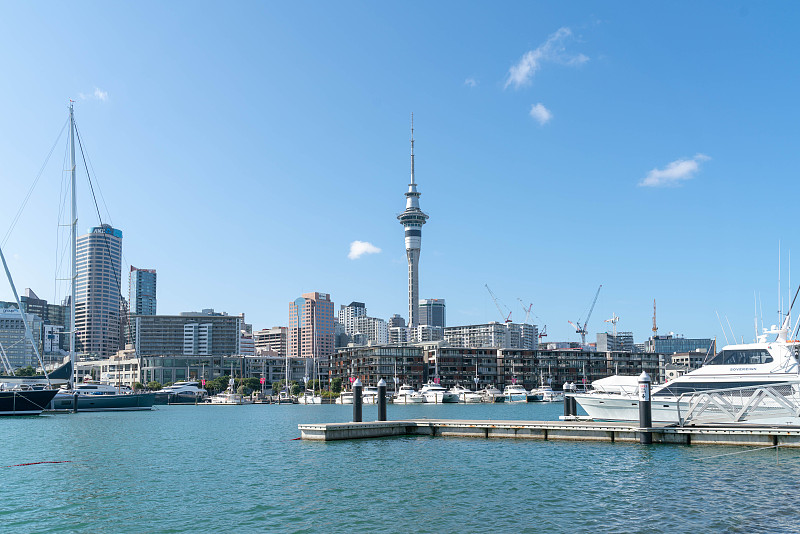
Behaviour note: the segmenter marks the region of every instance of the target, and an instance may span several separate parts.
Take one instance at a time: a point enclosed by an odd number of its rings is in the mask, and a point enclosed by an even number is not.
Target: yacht
[[[156,404],[193,404],[205,398],[208,394],[207,390],[201,387],[199,382],[193,381],[178,381],[171,385],[163,388],[155,393],[156,397]]]
[[[422,395],[425,403],[430,403],[434,404],[443,403],[458,403],[459,399],[457,394],[448,391],[443,387],[438,384],[432,383],[428,383],[422,387],[420,392]]]
[[[75,402],[77,394],[77,411],[128,411],[151,410],[155,402],[155,393],[133,393],[128,386],[107,384],[91,381],[86,381],[78,384],[70,390],[67,386],[62,386],[49,405],[49,409],[56,410],[70,410],[75,409]]]
[[[527,390],[520,384],[512,384],[510,385],[506,385],[503,392],[506,402],[527,402],[527,398],[528,394]]]
[[[483,399],[480,393],[474,392],[458,384],[449,390],[450,393],[454,393],[458,396],[459,402],[466,403],[480,403]]]
[[[500,390],[490,384],[480,391],[481,396],[483,402],[494,403],[500,403],[505,402],[505,398]]]
[[[353,391],[342,391],[334,403],[338,404],[353,404]]]
[[[224,391],[210,397],[209,402],[210,404],[223,405],[237,405],[250,404],[251,402],[245,399],[244,395],[240,394],[235,391],[235,383],[234,378],[230,378],[228,388]]]
[[[774,326],[758,337],[755,343],[727,345],[703,366],[663,384],[651,386],[652,422],[657,423],[679,423],[677,402],[681,395],[713,390],[788,383],[794,383],[793,391],[797,392],[800,385],[800,367],[797,362],[800,349],[800,340],[787,341],[789,319],[788,314],[780,330]],[[611,421],[638,421],[638,378],[630,376],[614,376],[593,382],[591,391],[574,395],[577,401],[592,419]],[[750,420],[763,416],[762,422],[766,422],[770,415],[768,411],[762,416],[755,415]],[[777,335],[774,341],[768,342],[766,337],[771,334]],[[688,400],[685,396],[681,407],[686,407]],[[746,402],[748,397],[744,396],[742,402]]]
[[[312,390],[306,390],[303,396],[299,396],[297,400],[299,404],[307,404],[305,405],[314,404],[322,404],[322,398],[320,395],[316,395]]]
[[[378,386],[364,386],[362,392],[362,404],[378,404]],[[386,396],[387,403],[392,402],[391,393],[390,395],[387,391]]]
[[[542,386],[531,390],[527,400],[530,402],[564,402],[564,396],[563,392],[557,392],[553,390],[551,386],[547,385]]]
[[[415,391],[413,387],[403,384],[399,389],[394,399],[394,404],[414,404],[423,403],[424,399],[422,394]]]

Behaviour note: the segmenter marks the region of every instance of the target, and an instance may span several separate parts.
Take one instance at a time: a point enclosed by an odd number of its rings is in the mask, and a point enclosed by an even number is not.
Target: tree
[[[301,391],[301,387],[296,381],[292,381],[291,390],[291,394],[296,396],[299,395],[300,391]]]
[[[17,376],[34,376],[35,374],[35,370],[32,366],[28,366],[26,367],[17,369],[15,372],[16,377]]]
[[[162,384],[156,381],[151,381],[147,383],[147,389],[154,391],[157,391],[162,389]]]
[[[260,379],[253,377],[248,378],[244,379],[243,383],[245,387],[252,391],[260,391],[261,387]]]
[[[136,391],[140,391],[144,389],[145,387],[142,383],[137,381],[133,385],[133,390]]]
[[[279,381],[273,382],[272,387],[272,394],[275,395],[279,393],[282,390],[284,383],[283,379]]]
[[[342,390],[342,379],[337,377],[338,378],[333,378],[331,382],[331,391],[334,393],[340,393]]]

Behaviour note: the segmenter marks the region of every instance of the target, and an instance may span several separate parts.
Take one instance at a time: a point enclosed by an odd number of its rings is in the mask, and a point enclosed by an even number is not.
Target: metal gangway
[[[748,423],[757,424],[800,424],[800,381],[775,384],[690,392],[681,394],[677,401],[678,420],[681,427],[692,424]]]

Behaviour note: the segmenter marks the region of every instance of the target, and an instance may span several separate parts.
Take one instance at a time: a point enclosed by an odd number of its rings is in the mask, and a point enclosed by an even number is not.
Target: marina
[[[0,452],[0,467],[44,461],[70,461],[66,463],[1,468],[6,491],[2,512],[5,529],[17,532],[98,532],[112,525],[115,532],[169,531],[345,531],[396,532],[398,524],[411,531],[541,532],[543,528],[557,532],[664,532],[669,524],[700,531],[734,531],[745,523],[749,532],[793,531],[800,508],[794,498],[775,499],[766,493],[792,495],[797,483],[789,474],[800,465],[800,451],[793,448],[763,449],[756,447],[640,445],[629,441],[569,441],[534,439],[481,439],[453,436],[404,435],[390,438],[329,441],[298,440],[298,424],[348,423],[353,406],[248,405],[232,408],[225,406],[158,406],[152,411],[123,413],[99,412],[5,419],[5,430],[29,437],[9,442]],[[399,420],[448,420],[545,421],[557,426],[564,406],[552,403],[450,404],[390,405],[389,416]],[[64,485],[83,489],[79,498],[65,502]],[[32,513],[30,486],[37,486],[36,507],[47,514]],[[440,509],[442,487],[450,488],[447,511]],[[309,473],[324,473],[326,481],[309,486]],[[390,481],[393,489],[390,495],[373,489]],[[205,496],[185,506],[188,493]],[[376,406],[365,407],[364,417],[373,417]],[[225,479],[225,494],[214,491]],[[313,490],[314,500],[303,497]]]

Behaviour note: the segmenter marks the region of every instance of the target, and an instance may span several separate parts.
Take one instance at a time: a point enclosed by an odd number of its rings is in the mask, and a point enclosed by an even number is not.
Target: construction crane
[[[500,306],[501,302],[494,294],[486,283],[485,286],[496,306],[499,312],[505,323],[511,323],[512,321],[511,317],[512,313],[510,309],[504,304],[503,305],[508,312],[507,316]]]
[[[612,312],[612,317],[613,318],[607,319],[603,322],[608,322],[612,323],[613,327],[613,334],[615,342],[616,344],[617,330],[617,324],[619,320],[619,317],[617,316]]]
[[[656,301],[654,298],[653,305],[653,323],[652,330],[654,339],[657,335],[657,331],[658,331],[657,327],[656,318]]]
[[[580,318],[575,325],[572,321],[568,321],[573,327],[576,331],[581,337],[581,342],[582,346],[585,346],[585,339],[587,331],[586,328],[594,308],[599,295],[599,293],[602,287],[602,283],[598,288],[583,325],[580,324]]]
[[[530,315],[533,315],[537,320],[542,321],[536,314],[531,312],[533,304],[531,303],[526,307],[524,303],[521,298],[517,298],[526,314],[525,323],[530,325],[529,321]],[[546,329],[546,325],[543,325],[542,330],[538,332],[537,336],[540,342],[542,338],[547,336]]]

